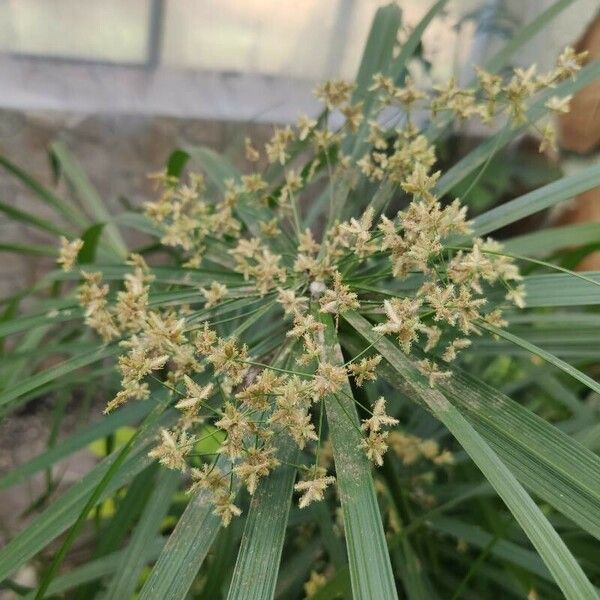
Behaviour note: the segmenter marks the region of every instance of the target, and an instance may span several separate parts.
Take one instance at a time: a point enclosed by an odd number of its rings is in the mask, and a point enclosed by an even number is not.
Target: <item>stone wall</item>
[[[242,149],[244,136],[249,135],[262,142],[271,134],[272,126],[261,124],[245,124],[157,117],[118,115],[83,115],[52,113],[27,113],[0,111],[0,153],[21,167],[44,184],[64,195],[70,193],[62,182],[55,186],[46,150],[54,139],[62,139],[76,157],[112,211],[123,210],[122,197],[137,206],[152,196],[152,190],[146,174],[161,169],[173,148],[188,145],[205,145],[228,154],[238,165],[243,166]],[[0,296],[4,296],[34,282],[43,273],[52,266],[52,261],[45,258],[2,253],[0,263]],[[45,206],[13,176],[0,168],[0,201],[48,218],[53,215],[52,209]],[[24,225],[16,223],[0,213],[0,242],[11,242],[44,244],[55,243],[54,239]]]

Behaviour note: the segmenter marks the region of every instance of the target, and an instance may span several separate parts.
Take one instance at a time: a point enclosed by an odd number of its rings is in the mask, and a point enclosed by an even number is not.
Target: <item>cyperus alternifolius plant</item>
[[[418,75],[422,32],[446,4],[438,0],[411,33],[400,31],[401,13],[394,3],[378,10],[355,82],[332,80],[316,87],[321,113],[275,128],[265,140],[236,125],[241,172],[225,155],[192,145],[172,152],[164,170],[151,176],[156,191],[144,205],[112,214],[63,142],[52,143],[53,166],[74,194],[64,199],[1,155],[0,165],[56,212],[56,224],[0,202],[0,211],[61,240],[59,244],[12,247],[59,258],[60,268],[47,274],[31,292],[7,299],[0,317],[0,335],[12,336],[2,350],[0,410],[8,413],[39,397],[54,411],[47,449],[0,477],[0,491],[44,471],[47,489],[27,510],[40,513],[0,550],[0,582],[26,598],[75,593],[78,598],[204,599],[381,598],[595,598],[600,573],[591,557],[600,532],[600,461],[596,453],[599,385],[592,377],[598,354],[598,274],[570,271],[581,257],[597,248],[600,232],[594,224],[552,227],[523,234],[505,227],[600,185],[600,167],[592,165],[559,179],[559,167],[513,151],[507,144],[527,130],[537,136],[543,152],[556,144],[550,115],[566,112],[571,96],[600,75],[600,65],[567,48],[549,72],[509,66],[525,43],[573,1],[559,0],[510,39],[464,86],[453,80],[432,85]],[[62,494],[58,461],[89,445],[101,460]],[[471,124],[490,135],[464,156],[454,152]],[[149,234],[149,243],[129,249],[120,233],[132,229]],[[37,571],[37,583],[21,586],[17,573],[24,565]],[[57,435],[64,414],[78,425],[64,440]],[[515,173],[526,174],[528,193],[512,184]],[[21,316],[21,304],[37,308]]]
[[[348,395],[348,379],[359,388],[375,380],[381,356],[370,346],[345,361],[325,343],[324,332],[351,311],[368,317],[378,338],[390,337],[408,357],[417,348],[414,363],[432,388],[452,375],[446,366],[482,332],[482,324],[503,328],[502,304],[524,306],[525,292],[516,263],[494,239],[475,238],[460,198],[443,204],[437,196],[436,149],[417,124],[417,117],[434,123],[440,115],[489,123],[502,119],[519,126],[527,119],[528,102],[537,93],[575,75],[584,57],[567,47],[550,73],[516,69],[509,79],[478,69],[476,86],[461,89],[453,80],[426,93],[407,78],[402,86],[377,72],[369,89],[375,96],[364,132],[371,151],[347,154],[347,135],[356,133],[364,122],[362,102],[352,103],[353,83],[335,79],[318,86],[315,92],[325,111],[319,120],[301,117],[295,127],[278,128],[261,151],[248,137],[245,142],[247,159],[253,164],[265,154],[266,164],[284,167],[284,183],[274,188],[257,171],[225,181],[222,195],[208,194],[203,174],[191,173],[184,182],[164,172],[151,176],[157,181],[159,197],[145,205],[146,214],[162,232],[161,243],[179,250],[188,269],[203,268],[216,244],[228,276],[190,294],[190,302],[178,307],[154,308],[150,302],[154,276],[141,255],[131,255],[123,287],[109,302],[110,286],[101,282],[101,273],[86,272],[78,294],[89,324],[107,342],[119,339],[122,388],[107,405],[106,413],[131,400],[146,400],[150,394],[149,380],[164,386],[180,417],[170,428],[164,428],[150,454],[166,467],[183,471],[191,480],[190,491],[207,490],[224,525],[241,512],[234,502],[239,482],[253,495],[260,481],[280,465],[279,442],[289,436],[306,457],[296,486],[300,508],[321,499],[333,481],[331,455],[320,450],[328,442],[324,428],[324,398]],[[354,182],[360,173],[372,181],[388,180],[409,198],[405,208],[394,213],[370,205],[343,221],[336,215],[334,192],[330,198],[329,218],[322,229],[302,226],[302,194],[335,149],[336,167],[329,167],[331,180]],[[358,427],[361,447],[371,461],[380,466],[398,420],[387,414],[384,397],[361,409],[367,415]],[[279,349],[256,350],[244,342],[245,317],[283,340]],[[193,467],[196,443],[204,434],[220,440],[219,448]],[[390,106],[402,109],[402,123],[392,130],[383,129],[381,113]],[[65,269],[71,268],[82,242],[63,242],[60,261]],[[238,331],[222,333],[228,306],[240,306]],[[292,155],[295,142],[306,142],[309,156],[303,164]],[[568,98],[553,97],[545,104],[557,113],[568,109]],[[249,226],[242,215],[250,209],[269,215]],[[496,288],[502,290],[504,303],[489,303],[487,295]],[[334,111],[345,117],[338,130],[327,126]],[[553,143],[552,129],[544,128],[542,147]]]

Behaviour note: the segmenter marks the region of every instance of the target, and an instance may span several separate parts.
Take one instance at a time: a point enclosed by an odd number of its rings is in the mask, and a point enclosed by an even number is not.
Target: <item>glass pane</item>
[[[32,55],[51,56],[73,59],[84,59],[101,61],[139,63],[146,60],[149,13],[149,0],[103,0],[99,2],[89,2],[78,0],[4,0],[0,5],[0,50]]]
[[[278,0],[209,0],[172,0],[167,3],[163,55],[163,62],[172,66],[215,71],[256,73],[301,78],[316,79],[330,75],[338,75],[356,65],[354,59],[347,68],[343,57],[348,47],[361,48],[369,26],[370,16],[362,14],[365,8],[371,15],[382,2],[335,0],[297,0],[291,3]],[[354,26],[360,39],[348,34]],[[354,10],[361,5],[360,15]]]
[[[166,8],[162,61],[169,66],[211,71],[259,74],[317,80],[336,76],[354,79],[374,14],[379,6],[387,4],[386,0],[300,0],[292,2],[274,0],[167,0]],[[458,4],[450,3],[447,11],[433,22],[423,38],[429,49],[428,56],[436,59],[436,75],[448,76],[463,57],[472,36],[472,27],[456,27],[463,14],[478,7],[482,0],[462,0]],[[401,0],[404,34],[418,23],[435,0]]]

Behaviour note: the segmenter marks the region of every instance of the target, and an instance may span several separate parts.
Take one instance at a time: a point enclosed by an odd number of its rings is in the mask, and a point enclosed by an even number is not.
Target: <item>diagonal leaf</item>
[[[18,243],[2,242],[0,245],[0,252],[38,256],[43,256],[54,257],[58,255],[58,250],[55,246],[42,244],[30,244]]]
[[[580,223],[543,229],[511,238],[504,243],[505,248],[512,253],[530,256],[546,256],[556,251],[569,246],[580,246],[585,244],[600,243],[600,223],[594,222],[592,223]]]
[[[544,307],[598,305],[600,298],[600,292],[596,285],[568,274],[554,274],[532,275],[525,277],[523,282],[525,286],[527,307]],[[600,272],[586,272],[586,277],[600,283]]]
[[[526,125],[519,128],[512,128],[509,124],[487,140],[445,172],[436,185],[436,191],[439,196],[447,194],[477,168],[482,165],[501,148],[507,144],[520,132],[526,130]],[[536,122],[546,114],[548,109],[544,106],[549,97],[556,95],[560,97],[575,93],[596,79],[600,76],[600,59],[588,64],[579,72],[574,80],[564,81],[555,88],[541,94],[527,112],[528,122]],[[592,184],[579,191],[584,191],[598,184]],[[491,231],[497,227],[487,229],[484,233]],[[508,203],[499,208],[503,208],[511,204]],[[482,219],[486,215],[481,215]]]
[[[36,594],[36,600],[43,600],[46,590],[57,573],[68,552],[84,525],[87,517],[90,512],[98,503],[136,447],[143,444],[142,440],[147,439],[149,433],[154,434],[156,425],[168,415],[162,414],[165,407],[164,403],[157,404],[154,410],[147,416],[128,441],[114,453],[115,457],[87,499],[75,521],[65,537],[60,547],[54,556],[47,570],[43,576]]]
[[[511,333],[487,324],[482,324],[482,328],[519,346],[531,353],[537,355],[548,363],[553,365],[572,377],[579,381],[598,394],[600,394],[600,384],[574,367],[541,348]]]
[[[0,550],[0,580],[10,575],[34,556],[43,548],[75,522],[79,513],[86,503],[91,493],[102,479],[116,458],[116,454],[112,454],[103,461],[82,479],[74,485],[47,509],[32,521],[29,526]],[[123,464],[98,501],[100,501],[109,496],[131,479],[152,461],[142,452],[147,446],[143,446]]]
[[[43,231],[56,235],[63,235],[68,238],[71,235],[68,231],[43,218],[25,211],[3,202],[0,202],[0,211],[15,220],[37,228]]]
[[[403,83],[404,78],[403,76],[406,71],[406,65],[421,43],[423,34],[433,19],[447,4],[448,0],[437,0],[412,30],[405,43],[403,44],[397,57],[393,59],[390,75],[397,84]]]
[[[48,595],[54,595],[59,594],[99,579],[114,572],[120,565],[127,550],[125,549],[91,561],[64,574],[54,579],[48,589]],[[159,554],[164,544],[164,538],[154,538],[143,551],[147,561],[155,559]],[[35,592],[33,591],[25,596],[23,600],[33,600],[35,596]]]
[[[453,369],[453,375],[449,383],[443,387],[445,394],[510,467],[522,483],[580,526],[600,540],[600,458],[583,446],[527,409],[483,382],[458,369]],[[389,365],[383,362],[380,366],[380,373],[390,384],[399,389],[404,385],[403,381]],[[363,350],[363,346],[354,343],[354,338],[344,337],[344,344],[354,355]]]
[[[397,33],[401,23],[401,8],[393,2],[378,9],[373,20],[356,78],[356,87],[353,97],[353,102],[363,99],[368,95],[368,87],[371,86],[373,74],[386,71],[397,39]]]
[[[154,567],[140,592],[140,600],[182,600],[186,597],[199,569],[212,545],[221,526],[221,519],[214,514],[210,494],[204,491],[199,493],[190,501],[169,538]],[[217,467],[220,461],[225,465],[225,459],[217,461]]]
[[[177,471],[161,468],[159,473],[155,488],[152,493],[123,555],[120,563],[109,585],[105,595],[106,600],[117,598],[130,598],[134,593],[142,570],[148,559],[146,549],[157,536],[162,521],[172,501],[172,497],[181,479],[181,474]]]
[[[91,559],[97,559],[115,552],[122,548],[125,540],[131,532],[132,527],[138,520],[148,501],[156,481],[156,476],[161,466],[157,463],[152,463],[142,471],[128,484],[124,495],[111,498],[112,504],[116,505],[116,509],[111,517],[107,519],[107,523],[99,527],[93,555]],[[79,588],[71,600],[86,600],[97,592],[99,585],[94,582]],[[50,584],[49,589],[57,578],[55,577]]]
[[[512,469],[525,485],[592,535],[600,540],[600,458],[574,440],[508,397],[461,371],[456,370],[451,381],[445,389],[445,393],[471,423]]]
[[[490,210],[474,219],[473,224],[474,234],[479,236],[487,234],[504,226],[569,199],[600,184],[600,165],[594,165],[574,174],[560,179]]]
[[[548,23],[558,16],[564,10],[574,3],[574,0],[558,0],[544,11],[539,14],[534,20],[524,26],[517,32],[509,38],[500,51],[486,63],[485,68],[490,71],[495,72],[504,67],[516,52],[525,44],[531,40],[535,35],[544,30]]]
[[[455,407],[439,390],[430,388],[423,377],[409,359],[387,339],[381,338],[373,331],[368,321],[356,313],[351,312],[345,315],[346,320],[369,342],[370,342],[425,403],[429,409],[453,434],[501,497],[535,547],[566,597],[571,600],[598,599],[594,589],[567,547],[540,510],[509,470],[492,449]]]
[[[362,439],[359,420],[348,381],[340,394],[326,396],[324,400],[334,457],[337,481],[343,513],[347,548],[353,594],[355,598],[398,598],[373,482],[370,464],[360,446]],[[324,342],[326,354],[335,364],[344,364],[334,325],[330,316],[319,313],[319,317],[326,327]]]
[[[12,402],[18,399],[23,395],[47,383],[58,379],[71,372],[80,368],[91,364],[116,353],[117,348],[102,348],[93,350],[62,362],[55,366],[30,377],[7,389],[3,390],[0,394],[0,409],[2,409]]]
[[[261,483],[252,498],[245,526],[240,548],[227,598],[233,600],[269,599],[274,597],[279,569],[279,563],[283,546],[296,469],[290,465],[297,463],[298,449],[293,439],[286,437],[279,445],[278,457],[283,464],[271,475]]]
[[[5,489],[20,482],[33,474],[49,467],[92,442],[113,432],[120,427],[134,423],[149,413],[155,405],[152,401],[129,404],[121,409],[99,420],[95,423],[76,432],[46,451],[7,473],[4,477],[0,478],[0,489]]]
[[[125,258],[128,252],[127,247],[113,221],[112,216],[97,191],[92,184],[87,175],[75,158],[62,142],[57,141],[51,144],[51,154],[59,163],[61,169],[67,180],[72,186],[82,204],[87,210],[90,216],[96,221],[106,223],[105,232],[112,248],[119,258]]]
[[[543,562],[536,553],[506,539],[498,539],[493,547],[491,553],[501,559],[551,582],[551,576]],[[436,531],[453,536],[477,548],[484,549],[495,537],[480,527],[474,526],[455,519],[444,517],[434,517],[429,524],[430,528]]]
[[[80,211],[78,207],[60,198],[47,189],[23,170],[3,156],[0,156],[0,165],[9,172],[11,173],[38,196],[43,202],[51,206],[67,221],[79,227],[86,227],[89,222],[85,215]]]

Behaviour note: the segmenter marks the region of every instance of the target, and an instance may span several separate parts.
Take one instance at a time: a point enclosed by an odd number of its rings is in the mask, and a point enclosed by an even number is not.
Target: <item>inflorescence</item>
[[[376,74],[369,90],[374,100],[367,116],[362,102],[353,102],[354,85],[340,80],[327,81],[315,91],[325,110],[319,119],[301,117],[295,127],[277,128],[262,153],[249,138],[244,141],[249,164],[266,163],[269,170],[280,169],[282,181],[274,187],[258,171],[224,182],[224,192],[216,200],[202,175],[191,173],[185,183],[163,172],[153,176],[161,190],[159,198],[146,204],[145,213],[162,232],[161,244],[177,250],[190,274],[207,264],[218,264],[235,277],[199,288],[190,305],[162,307],[150,302],[155,274],[140,255],[131,255],[123,286],[114,294],[99,272],[84,272],[78,295],[88,324],[107,342],[119,340],[121,388],[105,409],[107,413],[128,401],[148,399],[152,385],[164,386],[180,416],[173,426],[164,430],[150,454],[166,467],[186,472],[191,481],[190,492],[208,492],[224,525],[241,512],[235,504],[235,483],[242,483],[252,495],[261,480],[280,464],[277,445],[284,435],[292,439],[308,461],[296,488],[300,508],[322,499],[335,478],[328,474],[332,460],[323,428],[323,398],[343,394],[350,378],[358,388],[374,384],[381,355],[362,353],[342,365],[324,345],[325,314],[335,325],[346,310],[368,315],[378,336],[392,336],[408,356],[419,348],[415,363],[433,387],[452,376],[448,365],[469,345],[484,323],[505,327],[501,306],[489,307],[489,289],[503,288],[506,303],[524,307],[525,296],[518,268],[493,239],[475,238],[460,199],[444,204],[436,195],[436,151],[431,139],[416,124],[418,114],[463,121],[474,118],[488,124],[503,115],[518,127],[527,121],[527,104],[533,95],[575,74],[584,57],[567,48],[552,71],[538,76],[533,69],[516,69],[509,80],[478,69],[476,86],[460,89],[454,80],[425,93],[407,79],[401,87],[384,74]],[[328,224],[320,228],[302,228],[299,197],[325,171],[334,191],[338,183],[357,184],[360,174],[370,182],[389,182],[409,200],[403,210],[387,217],[383,207],[369,207],[347,220],[340,220],[332,192]],[[384,397],[378,398],[361,424],[362,447],[369,459],[379,466],[389,445],[407,465],[423,459],[441,466],[452,462],[451,452],[396,429],[399,420],[388,414]],[[220,334],[220,310],[242,299],[266,312],[248,311],[247,320],[261,318],[280,325],[290,351],[256,355],[237,332]],[[83,242],[63,240],[59,262],[66,271],[74,267]],[[390,105],[401,109],[402,123],[396,129],[385,129],[379,116]],[[552,97],[545,105],[557,114],[568,110],[569,98]],[[215,453],[198,456],[198,444],[206,438],[219,442]],[[551,125],[543,126],[541,151],[555,143]],[[361,153],[349,152],[346,139],[356,134],[363,142]],[[345,118],[338,130],[328,128],[328,116],[336,110]],[[303,168],[290,165],[310,154]],[[249,225],[247,215],[261,214]]]

